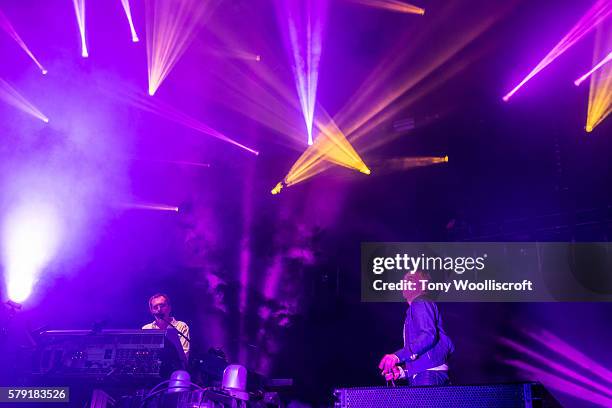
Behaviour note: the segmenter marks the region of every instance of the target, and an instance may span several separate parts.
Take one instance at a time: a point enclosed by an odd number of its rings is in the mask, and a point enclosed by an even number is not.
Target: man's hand
[[[405,377],[403,375],[403,369],[399,366],[394,366],[390,372],[384,375],[386,381],[395,380]]]
[[[393,368],[399,363],[399,357],[398,357],[394,354],[386,354],[381,360],[378,367],[381,370],[383,375],[388,375],[386,374],[392,373]]]

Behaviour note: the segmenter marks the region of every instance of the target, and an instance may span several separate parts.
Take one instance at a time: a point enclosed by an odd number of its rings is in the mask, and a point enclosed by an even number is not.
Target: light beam
[[[147,203],[124,203],[119,206],[128,209],[148,210],[157,211],[162,211],[179,212],[179,207],[175,206],[161,204]]]
[[[2,229],[2,251],[5,268],[6,285],[9,298],[18,303],[25,301],[29,296],[42,271],[56,254],[62,235],[62,228],[57,208],[44,200],[35,200],[20,203],[8,211],[4,217]]]
[[[316,126],[319,131],[318,135],[314,142],[296,161],[285,178],[275,186],[271,192],[274,195],[280,193],[281,189],[298,183],[323,171],[327,168],[324,162],[330,162],[338,165],[356,170],[364,174],[368,175],[372,173],[338,127],[332,118],[327,115],[326,121],[316,121]],[[320,112],[325,112],[321,108]]]
[[[598,63],[590,70],[585,74],[574,81],[574,85],[578,86],[588,78],[596,71],[612,60],[612,52],[610,52],[605,58]]]
[[[85,0],[73,0],[73,3],[80,34],[81,46],[81,57],[86,58],[89,56],[88,51],[86,39],[86,35],[85,16],[86,15]]]
[[[149,98],[133,93],[121,93],[119,92],[111,95],[132,105],[138,108],[152,113],[199,132],[213,137],[241,148],[254,155],[258,155],[259,152],[230,138],[221,132],[159,100]]]
[[[326,2],[321,0],[279,0],[279,20],[286,33],[284,37],[287,47],[292,58],[292,62],[295,84],[306,126],[308,138],[308,145],[313,145],[313,126],[318,83],[319,67],[322,49],[322,40],[326,9]]]
[[[359,4],[375,8],[402,13],[424,15],[425,11],[424,9],[398,0],[346,0],[348,1]]]
[[[187,49],[204,20],[212,9],[216,1],[192,0],[145,0],[146,18],[146,43],[148,67],[148,92],[151,96],[155,94],[161,84]]]
[[[532,70],[524,79],[503,97],[503,100],[507,102],[515,93],[537,74],[549,65],[592,30],[599,24],[607,19],[612,12],[612,3],[608,0],[597,0],[593,5],[580,19],[574,26]]]
[[[216,57],[223,58],[257,62],[261,62],[261,56],[252,52],[244,50],[238,49],[210,49],[205,51],[205,53],[212,55]]]
[[[294,164],[287,176],[272,189],[271,194],[278,194],[285,188],[314,176],[337,164],[355,169],[369,175],[370,169],[364,164],[359,163],[332,141],[340,141],[354,152],[356,143],[366,136],[372,136],[372,130],[392,118],[400,111],[405,109],[461,71],[482,54],[482,48],[477,52],[468,52],[464,49],[490,28],[508,10],[509,4],[467,16],[458,29],[442,36],[433,28],[446,23],[455,16],[460,5],[456,4],[448,4],[444,12],[436,16],[431,28],[415,36],[411,31],[398,39],[398,46],[371,73],[345,105],[331,119],[319,104],[317,108],[317,118],[326,118],[315,122],[321,134],[342,135],[335,137],[327,137],[321,148],[308,148]],[[388,142],[398,134],[388,135],[383,134],[359,145],[359,151],[363,152]],[[333,123],[333,127],[339,130],[335,133],[327,130],[326,122]],[[451,64],[449,63],[461,53],[464,58]],[[432,41],[439,44],[434,51],[429,46]],[[414,62],[406,68],[408,59]],[[406,49],[407,42],[414,45]],[[407,91],[414,91],[407,97]]]
[[[413,169],[413,168],[429,166],[437,164],[448,163],[448,156],[433,156],[431,157],[398,157],[378,160],[370,163],[372,167],[375,167],[376,171],[399,171]]]
[[[598,69],[591,75],[587,115],[585,130],[590,132],[601,123],[605,120],[612,110],[612,64],[607,64]],[[600,60],[606,52],[612,48],[612,20],[599,27],[596,34],[594,54],[594,61]]]
[[[129,24],[132,40],[134,42],[139,42],[139,39],[134,27],[129,0],[121,0],[122,5],[124,10]]]
[[[612,378],[609,370],[568,343],[546,330],[531,331],[522,330],[529,340],[520,342],[504,337],[499,337],[499,342],[516,353],[526,358],[522,360],[504,360],[504,362],[521,370],[530,376],[534,380],[540,381],[547,387],[589,402],[608,407],[612,402]]]
[[[0,9],[0,27],[12,38],[13,38],[22,49],[32,60],[37,66],[40,70],[43,75],[47,75],[47,71],[33,54],[29,48],[22,39],[12,25],[4,13]]]
[[[49,118],[42,113],[42,112],[26,99],[6,81],[0,79],[0,100],[2,100],[8,104],[46,123],[49,123]]]

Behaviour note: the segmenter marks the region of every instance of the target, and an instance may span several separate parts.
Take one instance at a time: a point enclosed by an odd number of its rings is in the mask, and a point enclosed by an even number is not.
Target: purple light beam
[[[88,58],[88,52],[85,33],[85,0],[73,0],[73,3],[79,29],[81,42],[81,54],[83,58]]]
[[[133,42],[139,42],[139,39],[134,27],[129,0],[121,0],[122,5],[124,9],[129,25],[132,39]]]
[[[612,12],[612,2],[608,0],[597,0],[593,6],[584,14],[576,24],[538,64],[522,81],[502,98],[506,102],[522,87],[537,74],[549,65],[577,42],[590,32],[600,23],[609,17]]]
[[[17,43],[23,50],[33,61],[38,67],[43,75],[47,75],[47,71],[33,54],[29,48],[22,39],[12,25],[4,13],[0,9],[0,27],[12,38],[17,42]]]
[[[46,123],[49,123],[49,118],[46,116],[37,108],[24,97],[7,82],[1,79],[0,80],[0,100],[2,100],[8,104],[21,110],[26,113],[39,119]]]
[[[587,79],[595,72],[612,60],[612,52],[610,52],[606,57],[592,68],[592,69],[582,76],[574,81],[574,85],[578,86]]]
[[[285,28],[288,36],[286,41],[293,61],[292,66],[298,95],[308,134],[308,145],[312,145],[313,141],[312,135],[318,83],[319,67],[322,50],[322,38],[326,7],[326,1],[318,0],[279,0],[278,7],[282,11],[279,15],[281,25]]]

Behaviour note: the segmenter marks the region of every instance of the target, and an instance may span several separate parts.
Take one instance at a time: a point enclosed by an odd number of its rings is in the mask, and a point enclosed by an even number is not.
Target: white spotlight
[[[8,211],[5,215],[2,228],[2,252],[5,269],[6,286],[9,298],[16,302],[22,302],[28,298],[41,272],[55,256],[62,234],[62,227],[57,209],[50,203],[35,201],[19,205]]]

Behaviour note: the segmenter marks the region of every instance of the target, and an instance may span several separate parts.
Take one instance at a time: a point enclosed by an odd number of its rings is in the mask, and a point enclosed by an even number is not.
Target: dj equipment
[[[158,379],[164,375],[164,371],[168,373],[184,365],[184,353],[177,346],[176,332],[160,330],[52,330],[41,333],[37,340],[38,344],[33,363],[33,374],[48,377],[92,379],[100,379],[121,377]]]
[[[560,407],[559,403],[550,395],[540,383],[528,383],[480,385],[446,386],[408,387],[368,387],[335,389],[334,394],[337,399],[335,408],[375,408],[379,407],[394,408],[416,407],[421,408],[529,408]]]

